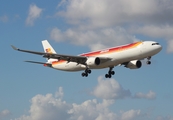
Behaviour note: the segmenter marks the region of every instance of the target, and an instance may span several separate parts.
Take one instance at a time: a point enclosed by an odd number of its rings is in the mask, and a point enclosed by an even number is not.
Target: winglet
[[[18,50],[19,49],[14,46],[12,44],[11,46],[14,50]]]

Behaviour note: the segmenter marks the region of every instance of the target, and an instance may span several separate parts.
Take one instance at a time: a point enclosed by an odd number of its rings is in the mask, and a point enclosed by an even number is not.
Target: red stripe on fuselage
[[[134,48],[141,44],[143,42],[136,42],[134,43],[133,43],[121,46],[111,48],[107,49],[105,49],[93,52],[85,53],[78,56],[96,56],[100,55],[109,54],[115,52],[119,52],[130,49]],[[61,61],[56,61],[52,62],[52,65],[55,65],[60,64],[66,62],[65,60],[59,60]]]
[[[129,49],[134,48],[142,43],[143,42],[137,42],[133,43],[126,45],[115,47],[107,49],[97,51],[88,53],[81,54],[80,56],[95,56],[104,54],[108,54],[114,52],[118,52]]]

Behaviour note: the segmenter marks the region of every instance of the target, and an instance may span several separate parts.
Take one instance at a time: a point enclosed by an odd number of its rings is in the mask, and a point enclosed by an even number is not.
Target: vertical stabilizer
[[[53,48],[49,43],[47,40],[43,40],[42,42],[43,48],[45,53],[49,53],[56,54],[55,50]],[[51,58],[46,60],[48,60],[48,63],[50,63],[54,61],[57,61],[57,59],[53,59]]]

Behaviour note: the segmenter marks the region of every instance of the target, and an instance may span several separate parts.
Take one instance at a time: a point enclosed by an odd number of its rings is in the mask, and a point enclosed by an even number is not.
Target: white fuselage
[[[157,42],[152,41],[145,41],[143,42],[137,42],[134,44],[130,44],[116,47],[112,48],[110,48],[98,51],[88,53],[79,55],[81,56],[94,57],[98,57],[111,58],[111,60],[104,62],[98,65],[87,66],[91,69],[98,69],[110,67],[116,66],[120,64],[134,60],[141,60],[145,58],[150,57],[156,54],[161,51],[162,48],[161,45],[155,44],[157,45],[152,45],[152,44]],[[77,64],[76,62],[59,61],[59,63],[51,66],[55,69],[66,71],[78,71],[86,69],[87,68],[83,65],[81,64]],[[112,53],[111,51],[112,49]],[[97,54],[94,54],[95,53]]]

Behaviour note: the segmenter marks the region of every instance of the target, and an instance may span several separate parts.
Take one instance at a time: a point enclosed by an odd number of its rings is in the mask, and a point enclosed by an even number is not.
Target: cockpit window
[[[152,43],[152,45],[159,45],[159,43]]]

